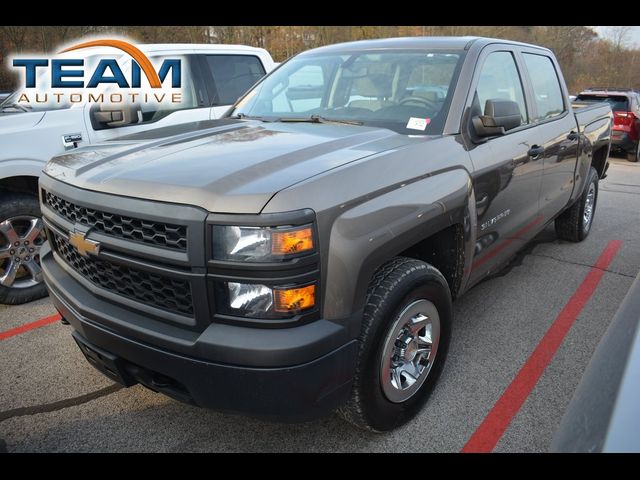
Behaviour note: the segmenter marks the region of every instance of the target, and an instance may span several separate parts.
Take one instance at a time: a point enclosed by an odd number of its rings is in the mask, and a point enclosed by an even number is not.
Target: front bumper
[[[118,324],[140,315],[96,296],[70,276],[53,258],[53,252],[43,249],[41,258],[45,280],[55,307],[75,330],[74,335],[86,355],[89,350],[117,359],[126,379],[117,379],[126,384],[140,383],[179,400],[212,409],[237,412],[289,421],[302,421],[322,416],[344,402],[349,396],[356,362],[357,340],[351,340],[335,345],[337,339],[344,336],[330,326],[334,323],[322,320],[298,327],[279,329],[262,329],[213,324],[202,333],[186,332],[181,336],[166,330],[155,332],[159,341],[148,341],[152,334],[148,327],[157,324],[149,319],[143,324],[137,323],[139,328],[147,327],[144,335],[118,328]],[[215,360],[216,350],[226,352],[224,357],[246,359],[245,365],[225,363]],[[240,333],[245,337],[241,347],[229,348],[238,340]],[[225,343],[225,335],[228,340],[226,349],[216,349],[217,344]]]

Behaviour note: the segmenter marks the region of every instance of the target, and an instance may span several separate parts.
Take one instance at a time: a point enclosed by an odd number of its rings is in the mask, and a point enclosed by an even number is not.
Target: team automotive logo
[[[11,59],[13,67],[19,70],[24,87],[17,101],[20,104],[34,104],[127,103],[180,103],[182,99],[182,59],[176,58],[150,59],[144,52],[129,41],[117,39],[96,39],[72,45],[62,49],[59,54],[51,57],[16,56]],[[99,51],[91,47],[102,47]],[[69,52],[79,53],[71,56]]]

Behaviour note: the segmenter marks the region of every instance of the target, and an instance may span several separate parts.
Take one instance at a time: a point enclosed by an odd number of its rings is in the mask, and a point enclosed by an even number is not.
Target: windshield
[[[442,132],[452,94],[464,53],[460,51],[387,50],[329,54],[303,55],[295,57],[268,76],[253,89],[229,112],[230,116],[251,117],[269,121],[302,121],[306,120],[341,121],[382,127],[406,134],[437,134]]]

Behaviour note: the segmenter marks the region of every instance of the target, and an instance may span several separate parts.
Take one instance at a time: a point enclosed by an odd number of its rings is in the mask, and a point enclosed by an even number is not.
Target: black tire
[[[596,170],[592,165],[589,171],[584,191],[577,201],[568,209],[555,219],[555,228],[557,236],[561,239],[573,242],[579,242],[585,239],[591,230],[597,205],[599,176]],[[592,184],[595,190],[594,201],[590,220],[587,225],[584,218],[585,208],[587,201],[587,197]]]
[[[396,257],[379,268],[369,285],[360,336],[360,344],[354,381],[351,397],[347,403],[338,409],[338,413],[346,420],[358,427],[375,432],[388,431],[403,425],[415,416],[424,405],[435,385],[445,360],[449,342],[452,317],[452,300],[448,285],[444,277],[436,268],[422,261],[403,257]],[[412,396],[402,403],[394,403],[388,400],[383,391],[381,376],[381,361],[387,336],[404,308],[419,299],[426,299],[433,303],[437,310],[440,318],[440,338],[435,360],[424,382]]]
[[[41,217],[41,213],[37,196],[19,193],[11,193],[0,196],[0,224],[9,218],[20,216],[26,216]],[[25,303],[45,297],[48,293],[43,281],[35,285],[23,288],[0,286],[0,303],[12,305],[16,305]],[[0,259],[0,277],[5,273],[6,259]],[[0,232],[0,249],[7,245],[7,241],[3,234]]]
[[[631,162],[636,162],[640,161],[640,140],[636,145],[634,150],[630,152],[627,153],[627,160]]]

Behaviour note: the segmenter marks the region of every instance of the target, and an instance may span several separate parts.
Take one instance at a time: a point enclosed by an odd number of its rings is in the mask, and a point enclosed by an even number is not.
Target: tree
[[[509,39],[543,45],[555,52],[571,92],[575,92],[595,84],[640,88],[640,51],[629,44],[630,27],[608,27],[606,38],[600,38],[590,27],[582,26],[184,26],[180,27],[170,26],[0,26],[0,90],[12,88],[16,77],[5,61],[8,54],[29,51],[53,52],[63,44],[91,34],[127,36],[138,42],[151,43],[203,43],[244,44],[265,48],[269,51],[276,61],[281,61],[304,50],[324,45],[354,40],[403,36],[472,35]]]

